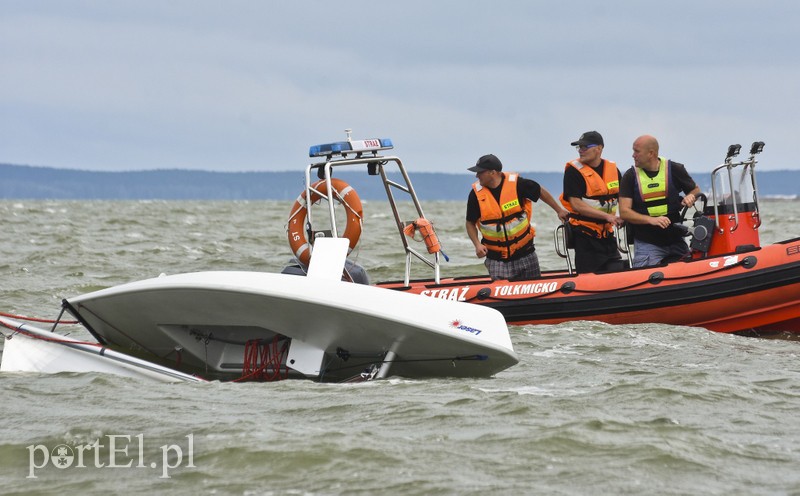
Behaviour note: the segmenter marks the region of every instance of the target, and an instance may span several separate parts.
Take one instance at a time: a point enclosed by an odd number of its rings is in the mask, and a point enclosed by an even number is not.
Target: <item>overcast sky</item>
[[[0,163],[111,171],[170,168],[234,171],[302,170],[308,162],[309,145],[345,139],[344,128],[353,128],[353,138],[389,137],[410,171],[465,172],[481,154],[495,153],[509,170],[556,172],[577,155],[569,144],[586,130],[598,130],[606,140],[604,155],[624,169],[631,165],[631,144],[639,134],[654,134],[661,142],[661,153],[703,174],[722,161],[729,143],[767,142],[758,167],[765,170],[800,168],[794,157],[800,131],[800,1],[629,0],[480,1],[464,0],[338,1],[0,0]]]

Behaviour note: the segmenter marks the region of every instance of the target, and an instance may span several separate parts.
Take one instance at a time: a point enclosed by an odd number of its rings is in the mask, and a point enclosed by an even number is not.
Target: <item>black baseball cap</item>
[[[492,154],[488,154],[481,157],[477,161],[475,166],[468,168],[469,171],[474,172],[480,172],[488,170],[501,171],[502,169],[502,163],[496,156]]]
[[[584,133],[583,133],[577,141],[571,143],[571,146],[576,146],[597,145],[604,146],[604,142],[602,136],[596,131],[589,131]]]

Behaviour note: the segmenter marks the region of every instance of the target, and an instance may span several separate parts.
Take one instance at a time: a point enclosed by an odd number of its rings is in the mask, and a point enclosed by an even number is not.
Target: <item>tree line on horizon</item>
[[[174,169],[119,172],[105,172],[0,164],[0,198],[9,199],[141,200],[146,199],[187,200],[295,200],[304,189],[304,176],[297,172],[216,172]],[[420,172],[409,175],[420,200],[466,200],[470,188],[475,179],[472,173],[457,174],[453,173]],[[756,171],[760,196],[797,196],[796,185],[800,183],[800,171]],[[384,188],[377,176],[370,176],[365,172],[347,171],[335,174],[356,189],[360,197],[367,200],[382,200],[386,198]],[[555,196],[560,195],[563,176],[562,172],[520,172],[523,176],[536,180]],[[692,174],[703,190],[710,193],[710,176]],[[388,173],[395,182],[401,179],[398,174]]]

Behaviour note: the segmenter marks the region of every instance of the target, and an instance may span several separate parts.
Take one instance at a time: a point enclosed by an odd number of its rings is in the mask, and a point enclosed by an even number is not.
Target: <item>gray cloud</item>
[[[761,168],[794,168],[789,150],[799,105],[794,95],[800,85],[796,28],[800,7],[791,2],[702,1],[698,2],[581,1],[421,2],[374,2],[146,1],[134,2],[73,1],[4,1],[0,21],[0,162],[102,170],[177,168],[220,170],[300,170],[307,161],[308,145],[344,138],[343,128],[353,128],[355,137],[391,137],[410,169],[461,172],[483,153],[497,153],[510,169],[557,171],[574,155],[568,144],[584,131],[597,128],[606,138],[605,156],[630,166],[630,145],[635,137],[646,132],[658,136],[664,154],[702,172],[721,162],[728,144],[767,141]]]

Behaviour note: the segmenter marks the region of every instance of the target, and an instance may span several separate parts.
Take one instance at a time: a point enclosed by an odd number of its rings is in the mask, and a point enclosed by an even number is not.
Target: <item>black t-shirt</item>
[[[668,217],[674,222],[679,221],[681,206],[679,192],[687,194],[697,187],[694,181],[686,170],[684,164],[668,161],[670,169],[669,173],[670,189],[668,197]],[[631,224],[635,238],[645,242],[661,246],[666,246],[682,238],[683,232],[673,227],[662,229],[656,226]],[[634,211],[647,215],[646,207],[641,199],[636,180],[637,168],[634,166],[627,170],[620,181],[619,197],[632,198]],[[659,171],[645,171],[648,177],[655,177]]]
[[[682,191],[685,195],[698,186],[689,174],[684,165],[670,160],[668,162],[671,167],[670,174],[670,181],[675,185],[676,189]],[[640,195],[638,189],[636,182],[636,169],[633,165],[622,177],[620,184],[619,197],[636,198]],[[655,177],[658,171],[645,171],[649,178]]]
[[[541,186],[534,180],[517,177],[517,195],[520,200],[524,198],[530,199],[533,202],[538,202],[541,192]],[[480,208],[475,191],[471,187],[467,203],[466,220],[470,222],[477,222],[480,218]],[[495,188],[488,188],[498,203],[500,200],[500,195],[504,182],[507,179],[504,177],[500,184]]]
[[[563,196],[566,201],[571,197],[580,198],[586,197],[586,181],[582,174],[574,167],[570,166],[565,169],[563,181]],[[601,159],[600,165],[592,169],[601,177],[603,177],[604,169],[607,163],[605,159]],[[617,168],[618,178],[623,176]]]

